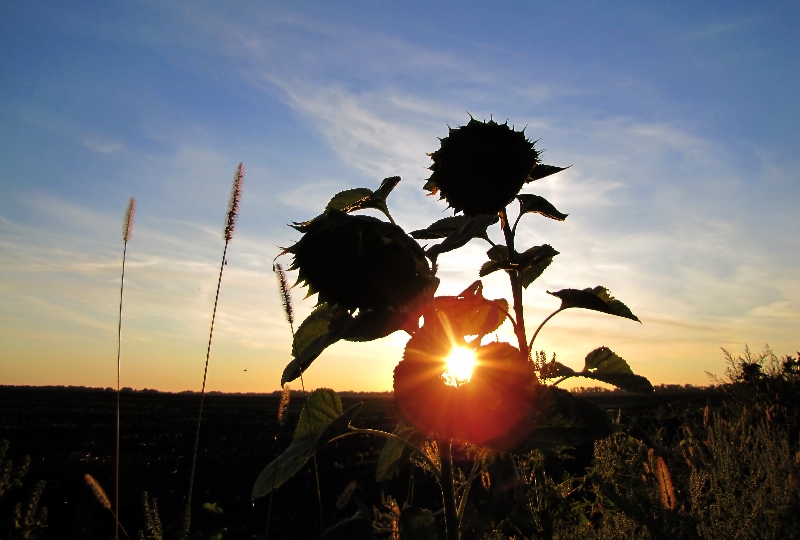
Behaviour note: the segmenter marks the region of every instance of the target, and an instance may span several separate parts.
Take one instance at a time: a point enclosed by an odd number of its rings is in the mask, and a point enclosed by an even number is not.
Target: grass
[[[244,176],[244,164],[240,163],[234,176],[231,190],[225,227],[223,233],[225,243],[221,260],[217,286],[209,333],[199,410],[196,425],[188,491],[184,520],[184,527],[183,538],[188,538],[191,526],[191,507],[201,426],[211,348],[214,326],[219,300],[223,272],[227,263],[226,259],[228,247],[233,237],[240,203]]]

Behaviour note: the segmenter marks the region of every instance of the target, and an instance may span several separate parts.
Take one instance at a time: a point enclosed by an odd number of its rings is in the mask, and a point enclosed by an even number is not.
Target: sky
[[[545,163],[571,168],[523,189],[545,197],[569,217],[563,223],[527,215],[519,227],[517,245],[550,244],[562,254],[523,295],[529,334],[560,302],[545,291],[606,285],[643,323],[581,310],[562,312],[545,326],[534,346],[577,370],[595,347],[608,346],[655,384],[708,384],[727,368],[721,347],[736,354],[770,345],[777,355],[796,354],[800,324],[800,236],[797,205],[800,200],[800,5],[795,2],[391,2],[89,2],[0,1],[0,384],[115,387],[123,217],[130,196],[138,202],[127,252],[121,346],[122,386],[175,391],[201,388],[231,180],[240,161],[246,169],[241,206],[222,281],[206,388],[226,392],[273,392],[290,357],[292,333],[283,315],[272,263],[280,251],[300,238],[287,224],[315,217],[336,192],[355,187],[376,188],[385,176],[403,177],[387,202],[397,223],[409,232],[453,213],[422,189],[440,137],[471,118],[506,121],[535,141]],[[305,388],[388,391],[407,336],[399,332],[373,343],[337,343],[316,360],[304,376]],[[440,257],[440,295],[457,294],[476,279],[488,245],[476,239],[463,249]],[[510,297],[507,281],[499,272],[483,280],[487,298]],[[292,290],[298,322],[315,302],[299,287]],[[497,337],[515,343],[509,325]]]

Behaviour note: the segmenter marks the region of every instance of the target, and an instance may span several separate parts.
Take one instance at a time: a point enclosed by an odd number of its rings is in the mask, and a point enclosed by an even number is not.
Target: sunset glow
[[[442,378],[449,386],[459,386],[468,382],[472,375],[473,370],[477,363],[474,351],[461,347],[455,347],[446,359],[447,370],[442,374]]]

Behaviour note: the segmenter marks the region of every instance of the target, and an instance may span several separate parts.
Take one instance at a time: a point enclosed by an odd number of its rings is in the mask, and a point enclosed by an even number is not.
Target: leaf
[[[499,218],[495,215],[478,215],[471,219],[465,224],[446,237],[444,241],[437,245],[433,246],[426,251],[426,255],[432,260],[435,260],[439,255],[459,248],[465,245],[474,238],[488,238],[486,230],[489,226],[497,222]]]
[[[481,296],[483,303],[474,307],[472,311],[466,313],[462,321],[461,330],[464,336],[469,336],[476,335],[482,337],[498,329],[502,324],[509,310],[509,306],[507,300],[503,299],[489,300],[485,299]]]
[[[292,355],[296,357],[315,340],[329,332],[331,322],[337,310],[335,306],[329,306],[326,302],[316,307],[312,312],[301,324],[294,335],[292,350]]]
[[[548,256],[525,267],[522,277],[522,284],[523,288],[527,288],[532,283],[536,280],[553,261],[553,256]]]
[[[372,520],[369,508],[359,503],[359,508],[353,516],[340,521],[325,531],[320,538],[320,540],[377,540],[372,525]]]
[[[559,221],[564,221],[568,215],[560,212],[548,201],[543,197],[531,194],[522,194],[517,196],[520,203],[520,215],[528,213],[537,213],[549,218]]]
[[[253,500],[269,493],[287,481],[299,471],[316,451],[329,441],[347,432],[350,428],[349,423],[361,407],[360,402],[343,412],[340,397],[331,389],[318,389],[310,394],[301,412],[301,415],[290,446],[265,468],[258,477],[250,494]]]
[[[342,405],[341,400],[337,393],[330,389],[317,389],[310,394],[302,408],[300,418],[293,437],[294,440],[311,435],[315,436],[322,432],[327,425],[342,414]]]
[[[565,170],[570,167],[560,167],[542,164],[535,165],[526,181],[526,183],[544,178],[551,175]]]
[[[487,255],[491,261],[500,261],[508,259],[508,250],[506,246],[502,245],[496,245],[487,250]]]
[[[606,347],[600,347],[589,353],[586,357],[584,370],[576,374],[611,384],[621,389],[633,392],[648,393],[655,391],[647,378],[634,374],[627,362]]]
[[[413,451],[406,445],[393,439],[388,439],[383,448],[376,467],[376,480],[379,482],[390,480],[408,460]],[[407,425],[401,420],[393,432],[393,434],[410,441],[416,432],[413,428]]]
[[[563,377],[567,377],[574,376],[578,373],[571,368],[559,362],[554,362],[551,364],[546,364],[545,367],[546,372],[542,374],[542,377],[546,379],[553,379]]]
[[[330,211],[339,211],[345,213],[371,208],[377,209],[387,216],[390,222],[395,223],[386,204],[386,199],[400,180],[399,176],[385,178],[378,189],[374,192],[368,188],[356,188],[343,191],[334,195],[328,203],[323,213],[311,220],[303,222],[295,222],[291,226],[300,232],[304,233],[311,229],[314,224],[320,220]]]
[[[327,211],[332,209],[341,211],[347,213],[350,208],[358,207],[362,202],[373,196],[373,191],[367,188],[355,188],[340,192],[333,196],[327,205],[325,209]]]
[[[546,244],[541,246],[535,246],[522,253],[517,253],[513,263],[507,259],[507,249],[503,246],[495,246],[486,253],[491,259],[483,264],[480,270],[479,275],[483,277],[497,270],[511,270],[515,268],[522,268],[522,283],[525,288],[541,275],[546,268],[550,265],[554,256],[560,253],[549,245]],[[504,248],[501,250],[496,250],[500,247]]]
[[[434,514],[431,510],[418,508],[410,506],[402,510],[399,521],[399,526],[400,540],[437,540],[437,528]]]
[[[310,365],[326,348],[340,340],[344,334],[344,328],[338,328],[338,329],[328,332],[315,339],[301,350],[302,351],[285,367],[281,380],[281,386],[298,378]]]
[[[562,301],[561,310],[575,307],[593,310],[630,319],[637,322],[641,322],[630,310],[627,306],[612,296],[605,287],[599,286],[593,288],[587,288],[582,290],[574,289],[564,289],[554,292],[547,291],[548,293],[561,299]]]
[[[410,236],[416,239],[434,239],[445,238],[467,223],[471,218],[461,215],[459,216],[446,217],[435,222],[425,229],[417,230],[410,233]]]
[[[477,336],[473,343],[479,342],[482,337],[498,328],[503,322],[508,312],[508,302],[504,299],[489,300],[483,297],[481,280],[477,280],[458,295],[435,298],[435,309],[437,316],[446,318],[452,332],[459,336]]]

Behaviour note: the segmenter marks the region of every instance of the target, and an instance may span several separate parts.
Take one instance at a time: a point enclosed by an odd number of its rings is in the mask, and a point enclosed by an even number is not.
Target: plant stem
[[[125,240],[123,253],[122,264],[118,326],[118,342],[117,365],[117,385],[116,408],[116,434],[115,457],[115,499],[114,514],[116,523],[115,528],[115,539],[119,539],[119,529],[120,527],[118,515],[119,511],[119,478],[120,444],[120,390],[121,368],[121,328],[122,322],[123,300],[124,281],[127,245]]]
[[[190,527],[191,505],[198,449],[201,424],[210,354],[214,326],[218,303],[222,277],[225,264],[226,264],[226,255],[229,243],[227,240],[224,247],[220,268],[210,329],[201,394],[200,406],[196,425],[194,445],[191,467],[189,487],[184,518],[184,538],[188,538]]]
[[[458,508],[458,522],[461,522],[466,506],[467,499],[473,482],[476,476],[486,451],[481,451],[474,461],[473,466],[467,479],[465,484],[464,491],[461,497]]]
[[[450,439],[439,439],[437,442],[439,449],[441,465],[441,483],[445,518],[446,536],[447,540],[459,540],[460,536],[460,526],[456,507],[453,476],[452,451]]]
[[[533,344],[540,331],[545,324],[553,317],[563,309],[560,307],[552,313],[546,318],[543,321],[536,330],[530,342],[528,349],[529,353],[528,355],[530,358],[530,352],[533,348]]]
[[[437,481],[441,482],[442,474],[440,467],[433,462],[420,448],[409,441],[393,433],[367,428],[356,428],[351,426],[351,430],[339,436],[332,438],[329,442],[339,439],[352,434],[362,434],[379,436],[399,442],[418,454],[421,459],[430,467]]]
[[[528,357],[528,349],[527,340],[525,332],[523,307],[522,298],[522,284],[520,271],[513,267],[508,273],[510,278],[516,322],[514,329],[517,337],[520,351]],[[515,263],[516,253],[514,247],[514,233],[509,225],[508,218],[506,211],[502,210],[500,214],[501,223],[506,242],[509,263]]]

